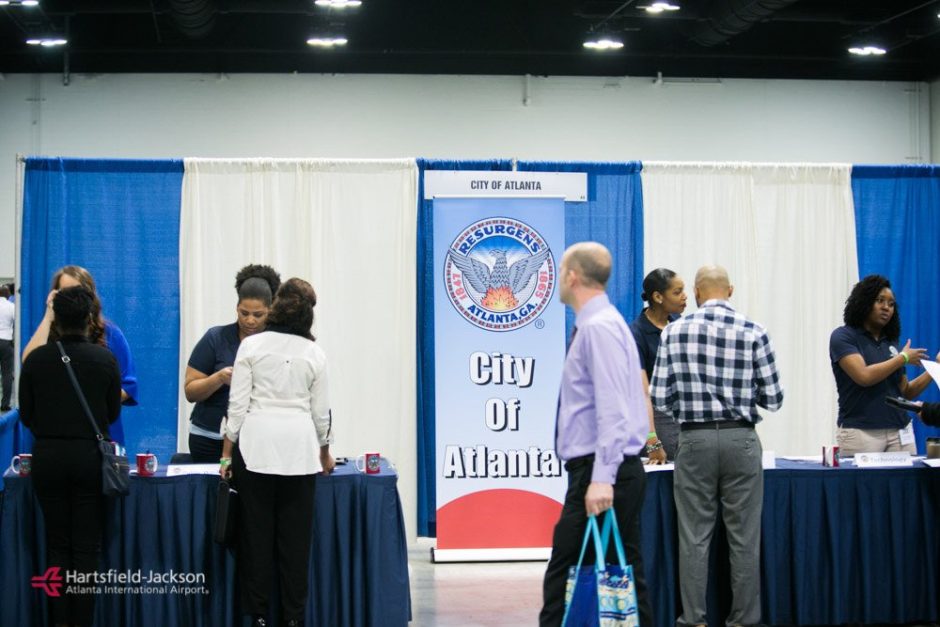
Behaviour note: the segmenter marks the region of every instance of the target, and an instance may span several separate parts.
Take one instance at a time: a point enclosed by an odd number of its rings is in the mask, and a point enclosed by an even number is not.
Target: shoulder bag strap
[[[60,340],[55,342],[57,346],[71,382],[84,411],[90,422],[96,434],[96,438],[99,442],[103,440],[103,436],[96,422],[70,363],[70,358],[67,354]]]

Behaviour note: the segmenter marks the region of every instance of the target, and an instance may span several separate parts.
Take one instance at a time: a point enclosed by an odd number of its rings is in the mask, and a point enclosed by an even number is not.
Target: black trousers
[[[577,565],[587,521],[584,498],[591,479],[593,459],[582,459],[565,464],[568,475],[568,487],[561,515],[554,529],[552,554],[548,564],[543,583],[543,606],[539,619],[540,627],[559,627],[564,615],[564,599],[569,567]],[[645,627],[653,624],[652,617],[639,547],[639,515],[645,495],[646,475],[639,457],[627,457],[619,467],[614,488],[614,507],[628,563],[633,567],[638,602],[639,624]],[[617,561],[615,549],[612,542],[605,561],[612,564]],[[595,560],[593,549],[590,544],[585,556],[585,564],[593,564]]]
[[[237,446],[233,456],[233,474],[239,494],[240,518],[238,553],[238,566],[243,611],[250,615],[267,615],[274,577],[279,576],[282,621],[303,620],[308,592],[308,579],[312,539],[315,475],[285,476],[256,473],[248,470]]]
[[[189,448],[193,463],[218,463],[221,458],[223,446],[223,441],[189,433]]]
[[[103,497],[101,493],[101,455],[94,440],[70,440],[36,439],[33,451],[32,481],[45,521],[47,548],[47,567],[58,566],[64,579],[67,570],[91,574],[99,568],[103,530]],[[93,623],[95,598],[90,594],[66,594],[66,586],[62,586],[60,597],[48,597],[54,623],[87,626]]]
[[[10,408],[12,396],[14,379],[14,350],[12,340],[0,340],[0,379],[2,379],[2,400],[0,400],[0,409],[6,410]]]

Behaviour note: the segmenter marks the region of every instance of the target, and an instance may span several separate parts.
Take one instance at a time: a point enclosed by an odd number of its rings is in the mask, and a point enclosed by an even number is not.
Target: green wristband
[[[220,461],[220,465],[223,466],[227,466],[231,464],[233,459],[229,458],[221,458]]]
[[[905,351],[903,351],[899,353],[902,357],[904,360],[905,365],[909,364],[909,358]]]
[[[647,436],[647,440],[657,439],[657,435],[655,431],[650,431]]]

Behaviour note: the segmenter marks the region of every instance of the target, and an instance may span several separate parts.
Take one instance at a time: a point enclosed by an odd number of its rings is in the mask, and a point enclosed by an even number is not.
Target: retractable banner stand
[[[566,487],[563,467],[554,449],[554,429],[565,348],[565,310],[558,297],[558,273],[565,242],[565,200],[584,200],[587,178],[582,174],[494,172],[427,172],[425,197],[433,197],[435,362],[436,392],[437,546],[432,555],[435,561],[542,559],[548,557],[553,527],[559,516]]]

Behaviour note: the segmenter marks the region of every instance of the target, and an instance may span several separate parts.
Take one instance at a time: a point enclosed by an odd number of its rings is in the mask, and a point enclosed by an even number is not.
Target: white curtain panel
[[[858,277],[854,211],[850,183],[851,167],[845,164],[643,163],[645,272],[662,266],[675,270],[686,280],[690,303],[686,314],[695,310],[693,283],[696,270],[703,265],[717,263],[727,268],[735,288],[732,303],[740,311],[767,328],[775,348],[785,392],[783,408],[776,413],[762,412],[765,418],[759,429],[765,450],[781,455],[817,455],[822,445],[833,443],[837,411],[835,385],[828,356],[828,341],[831,331],[840,325],[845,298]]]
[[[186,159],[182,195],[180,251],[181,308],[180,361],[187,364],[192,348],[210,326],[235,322],[237,298],[233,285],[237,270],[248,263],[271,264],[285,279],[296,276],[311,282],[318,295],[313,333],[328,356],[335,439],[333,455],[355,457],[366,451],[381,453],[396,465],[406,525],[411,538],[416,534],[416,401],[415,354],[417,166],[413,160],[248,160]],[[190,405],[183,398],[181,377],[179,448],[187,451]]]

